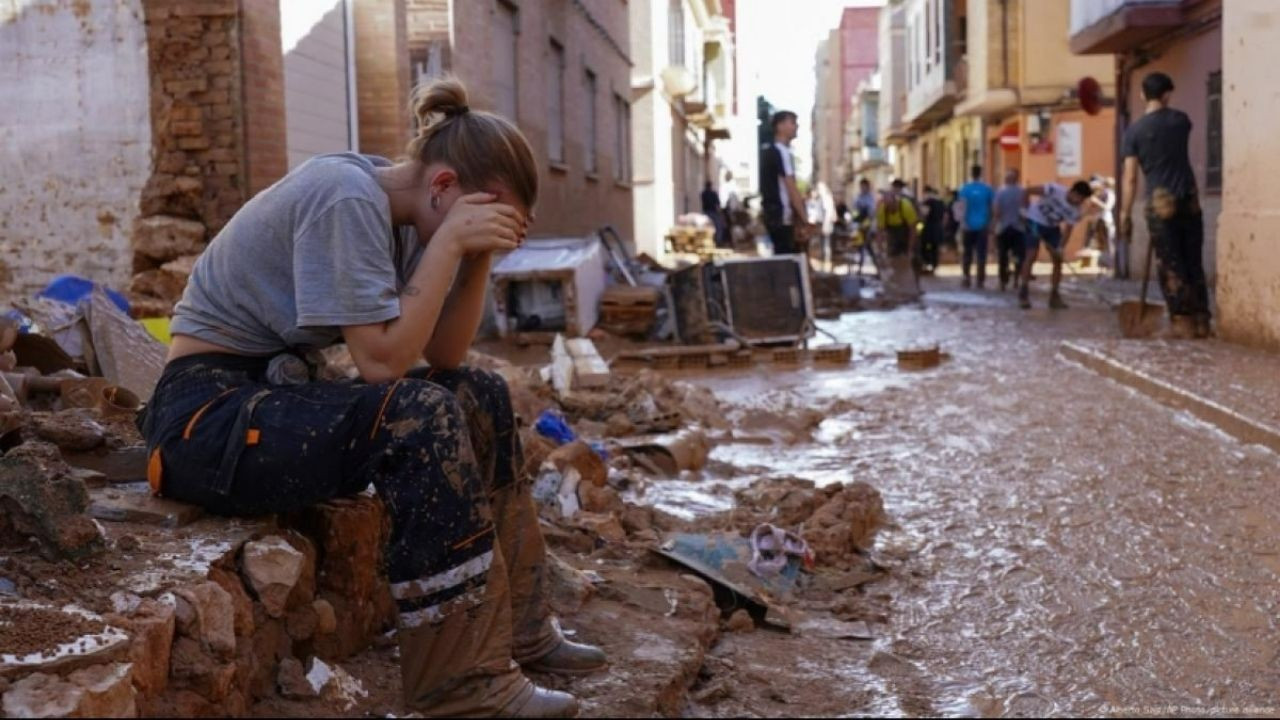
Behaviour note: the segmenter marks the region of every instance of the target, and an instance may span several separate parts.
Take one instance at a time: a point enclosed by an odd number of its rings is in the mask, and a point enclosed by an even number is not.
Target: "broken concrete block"
[[[142,482],[96,489],[90,492],[91,502],[89,513],[93,518],[113,522],[131,522],[169,528],[182,527],[203,516],[205,512],[197,506],[153,496],[146,482]]]
[[[221,658],[231,658],[235,653],[235,631],[234,608],[231,596],[216,582],[206,581],[176,589],[172,593],[175,598],[175,611],[178,634],[197,641],[210,652]]]
[[[91,411],[80,408],[75,408],[51,413],[38,413],[33,416],[35,433],[43,440],[53,443],[61,449],[71,451],[87,451],[97,447],[104,442],[106,430],[94,417]]]
[[[289,699],[306,699],[318,697],[320,692],[308,681],[302,662],[293,657],[287,657],[281,661],[277,676],[277,686],[282,696]]]
[[[210,567],[207,578],[216,583],[226,591],[231,598],[233,608],[235,635],[241,638],[251,636],[255,627],[253,603],[240,580],[239,576],[232,571],[222,567]]]
[[[71,476],[67,467],[60,459],[57,448],[45,443],[27,443],[12,450],[0,460],[0,545],[24,544],[27,538],[35,538],[46,556],[80,558],[101,550],[105,545],[100,529],[85,512],[88,506],[88,493],[83,483]]]
[[[875,488],[864,482],[859,481],[832,490],[829,499],[816,510],[805,525],[804,535],[820,564],[843,564],[853,559],[860,552],[872,547],[876,531],[887,523],[881,495]]]
[[[176,628],[175,611],[173,606],[150,599],[142,599],[130,615],[108,615],[105,619],[125,630],[131,638],[128,657],[133,665],[132,676],[133,686],[145,697],[154,697],[167,689],[170,660],[170,652]]]
[[[554,465],[557,470],[563,474],[571,467],[578,470],[580,482],[597,486],[603,486],[607,478],[607,468],[598,454],[585,442],[579,440],[565,444],[554,450],[547,456],[547,460]]]
[[[284,615],[288,598],[301,575],[305,559],[303,555],[282,537],[270,536],[259,540],[245,543],[242,553],[242,569],[248,585],[254,590],[270,617],[278,618]]]
[[[130,679],[131,666],[127,662],[98,665],[76,671],[65,677],[42,673],[33,673],[13,684],[3,697],[3,709],[7,717],[41,718],[48,717],[137,717],[137,709]]]
[[[586,338],[574,338],[565,342],[565,348],[573,361],[574,371],[574,377],[573,386],[588,389],[605,387],[610,383],[611,376],[608,364],[601,358],[591,340]]]
[[[155,261],[162,263],[171,261],[185,255],[199,254],[205,247],[206,228],[202,223],[170,216],[153,216],[137,220],[134,230],[133,245],[134,251]]]
[[[170,675],[173,682],[180,687],[186,688],[213,702],[217,702],[230,695],[236,672],[235,662],[223,662],[212,656],[201,643],[189,637],[178,637],[172,646],[170,668]]]
[[[594,588],[589,578],[578,569],[570,565],[554,553],[547,552],[547,565],[548,601],[552,609],[559,615],[570,616],[578,612],[594,593]]]
[[[595,535],[603,541],[611,543],[620,543],[626,540],[626,534],[617,516],[611,513],[601,513],[579,512],[574,518],[574,523],[578,526]]]

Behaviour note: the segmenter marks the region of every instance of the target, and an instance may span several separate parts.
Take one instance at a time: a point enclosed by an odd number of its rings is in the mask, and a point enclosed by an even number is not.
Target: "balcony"
[[[1071,0],[1071,23],[1070,50],[1076,54],[1114,54],[1132,49],[1158,37],[1184,22],[1184,8],[1190,3],[1185,0]]]

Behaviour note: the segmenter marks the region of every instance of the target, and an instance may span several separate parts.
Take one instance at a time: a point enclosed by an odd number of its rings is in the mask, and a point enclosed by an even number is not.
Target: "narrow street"
[[[1077,292],[1068,311],[1018,310],[1012,295],[954,290],[955,280],[935,280],[922,308],[851,314],[822,327],[856,348],[850,370],[690,377],[745,413],[784,419],[808,408],[823,414],[810,438],[791,444],[727,443],[713,450],[713,469],[735,488],[761,477],[797,476],[820,482],[864,480],[880,488],[894,525],[878,537],[874,560],[890,568],[889,579],[863,589],[889,602],[888,620],[874,642],[802,639],[766,632],[724,636],[711,653],[710,667],[725,658],[739,679],[734,697],[695,710],[706,715],[850,714],[999,716],[1056,714],[1277,713],[1277,575],[1280,571],[1276,516],[1280,462],[1272,451],[1238,442],[1186,413],[1174,411],[1060,357],[1061,340],[1115,336],[1115,317]],[[730,499],[709,479],[649,491],[673,512]],[[940,368],[916,373],[897,370],[894,349],[935,343],[952,356]],[[789,432],[785,420],[771,429]]]

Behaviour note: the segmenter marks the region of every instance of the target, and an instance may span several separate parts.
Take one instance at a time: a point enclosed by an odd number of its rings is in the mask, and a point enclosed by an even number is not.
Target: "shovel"
[[[1146,298],[1155,243],[1149,241],[1144,269],[1140,300],[1135,301],[1131,300],[1122,302],[1119,308],[1119,319],[1122,336],[1126,338],[1146,338],[1154,334],[1159,327],[1161,316],[1161,306],[1147,303]]]

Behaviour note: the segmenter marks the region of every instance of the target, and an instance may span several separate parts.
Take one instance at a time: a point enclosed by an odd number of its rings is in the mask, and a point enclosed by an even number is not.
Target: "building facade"
[[[1140,84],[1147,73],[1157,70],[1171,75],[1176,87],[1172,104],[1189,115],[1193,124],[1189,148],[1205,218],[1205,260],[1212,296],[1218,283],[1217,219],[1223,204],[1223,43],[1222,20],[1225,3],[1220,0],[1073,0],[1070,9],[1070,49],[1082,55],[1115,55],[1116,114],[1110,130],[1117,139],[1145,111]],[[1148,244],[1145,223],[1141,222],[1145,192],[1140,178],[1139,196],[1136,200],[1132,258],[1143,258]],[[1118,152],[1111,158],[1109,174],[1120,177],[1123,160]]]
[[[813,178],[815,182],[825,184],[837,200],[848,199],[856,184],[853,167],[850,163],[850,123],[859,86],[874,73],[879,61],[879,8],[844,8],[839,24],[820,45],[815,58],[816,93],[812,123],[813,135]]]
[[[707,180],[716,185],[724,178],[728,164],[720,151],[719,142],[730,138],[729,119],[733,112],[735,56],[730,21],[720,0],[632,0],[625,5],[630,17],[631,45],[635,50],[630,78],[633,113],[632,150],[635,163],[633,186],[636,249],[658,259],[665,253],[665,235],[681,214],[700,211],[700,194]]]
[[[631,142],[635,115],[631,86],[632,55],[626,3],[585,3],[574,0],[406,0],[407,42],[411,82],[415,85],[448,71],[466,83],[473,107],[500,113],[515,122],[530,141],[540,169],[540,194],[532,236],[583,236],[607,224],[615,227],[626,241],[634,239],[632,191],[633,171]]]

